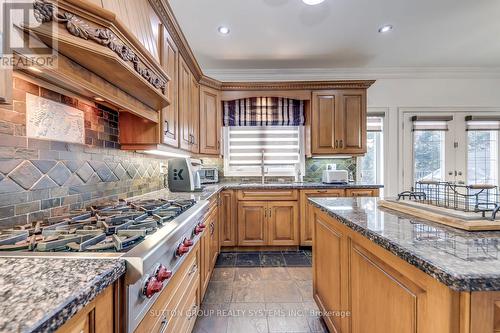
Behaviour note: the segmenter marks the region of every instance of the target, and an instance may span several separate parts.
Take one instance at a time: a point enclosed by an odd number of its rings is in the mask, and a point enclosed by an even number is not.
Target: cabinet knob
[[[335,140],[335,148],[338,148],[338,140]]]
[[[340,140],[339,144],[341,149],[342,147],[343,149],[343,140]]]

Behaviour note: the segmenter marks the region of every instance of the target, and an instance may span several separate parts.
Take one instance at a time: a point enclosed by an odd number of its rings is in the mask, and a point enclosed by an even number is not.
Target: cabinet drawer
[[[179,312],[177,314],[177,319],[174,326],[172,326],[172,330],[168,331],[174,333],[187,333],[191,332],[196,320],[198,308],[197,296],[198,290],[198,284],[194,286],[183,295],[182,300],[182,305]]]
[[[237,194],[238,200],[245,201],[262,201],[283,200],[298,200],[298,190],[239,190]]]
[[[171,279],[168,284],[163,290],[136,330],[136,332],[170,332],[177,319],[180,304],[184,294],[194,283],[197,287],[199,283],[199,270],[198,266],[199,246],[199,242],[191,251],[185,261]]]
[[[345,197],[378,197],[379,195],[379,189],[375,188],[368,188],[366,189],[346,189]]]
[[[302,190],[301,193],[305,193],[307,196],[311,196],[312,197],[316,195],[319,196],[327,196],[342,197],[346,194],[344,189],[316,189],[314,190]]]

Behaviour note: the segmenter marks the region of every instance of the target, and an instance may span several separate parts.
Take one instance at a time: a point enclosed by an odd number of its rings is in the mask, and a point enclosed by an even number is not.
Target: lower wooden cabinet
[[[369,240],[319,209],[314,207],[313,279],[313,296],[323,315],[330,332],[355,333],[436,333],[477,333],[496,332],[500,318],[500,312],[498,308],[500,293],[475,293],[455,291]],[[492,297],[481,298],[488,294]],[[479,298],[478,302],[473,301]]]
[[[115,307],[114,286],[112,285],[107,288],[91,302],[81,310],[61,327],[57,331],[57,333],[92,333],[94,332],[111,333],[115,332],[114,321]]]
[[[342,259],[344,250],[342,246],[344,235],[330,223],[328,222],[323,214],[316,214],[316,209],[312,208],[313,225],[315,242],[313,244],[313,277],[314,291],[313,296],[320,308],[326,311],[339,311],[342,309],[347,308],[347,304],[343,304],[342,295],[342,289],[345,282],[341,273],[343,266]],[[330,328],[333,328],[333,332],[341,332],[341,327],[340,316],[325,316],[324,318]],[[317,253],[322,255],[316,255]]]
[[[313,232],[313,219],[312,215],[313,211],[308,204],[308,198],[313,197],[343,197],[345,192],[344,189],[321,189],[317,190],[301,190],[300,193],[300,246],[312,246]]]
[[[210,208],[204,220],[204,223],[206,227],[201,239],[201,267],[200,288],[201,292],[200,300],[201,302],[207,287],[220,250],[219,237],[219,219],[218,200],[214,198],[210,204]]]
[[[313,220],[312,213],[313,211],[308,203],[308,198],[313,197],[375,197],[379,195],[379,189],[375,188],[368,188],[364,189],[329,189],[307,190],[300,190],[300,244],[302,246],[312,246],[313,240]]]
[[[298,205],[297,201],[239,201],[238,206],[238,246],[275,246],[279,245],[288,246],[299,244]]]
[[[237,234],[237,205],[236,196],[233,190],[224,190],[219,194],[220,198],[219,213],[219,228],[220,246],[236,246],[238,237]]]
[[[238,201],[238,246],[262,246],[266,245],[268,240],[267,217],[267,202],[259,201]]]

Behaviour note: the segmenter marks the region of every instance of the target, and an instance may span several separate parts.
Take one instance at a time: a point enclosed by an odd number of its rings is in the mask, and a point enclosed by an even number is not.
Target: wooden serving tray
[[[462,212],[447,208],[434,206],[411,201],[379,200],[377,204],[381,207],[386,208],[427,220],[467,231],[500,231],[500,220],[491,221],[491,220],[481,217],[480,213]]]

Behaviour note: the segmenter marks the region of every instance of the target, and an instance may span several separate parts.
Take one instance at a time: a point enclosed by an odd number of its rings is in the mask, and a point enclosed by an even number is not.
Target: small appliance
[[[202,167],[199,171],[200,178],[201,180],[201,184],[203,184],[218,183],[219,179],[218,178],[218,169],[215,167]]]
[[[322,181],[323,183],[334,184],[344,184],[348,183],[348,171],[346,170],[324,170],[322,176]]]
[[[201,182],[199,172],[201,161],[199,160],[188,158],[173,158],[168,161],[168,187],[171,192],[188,192],[201,191]]]

